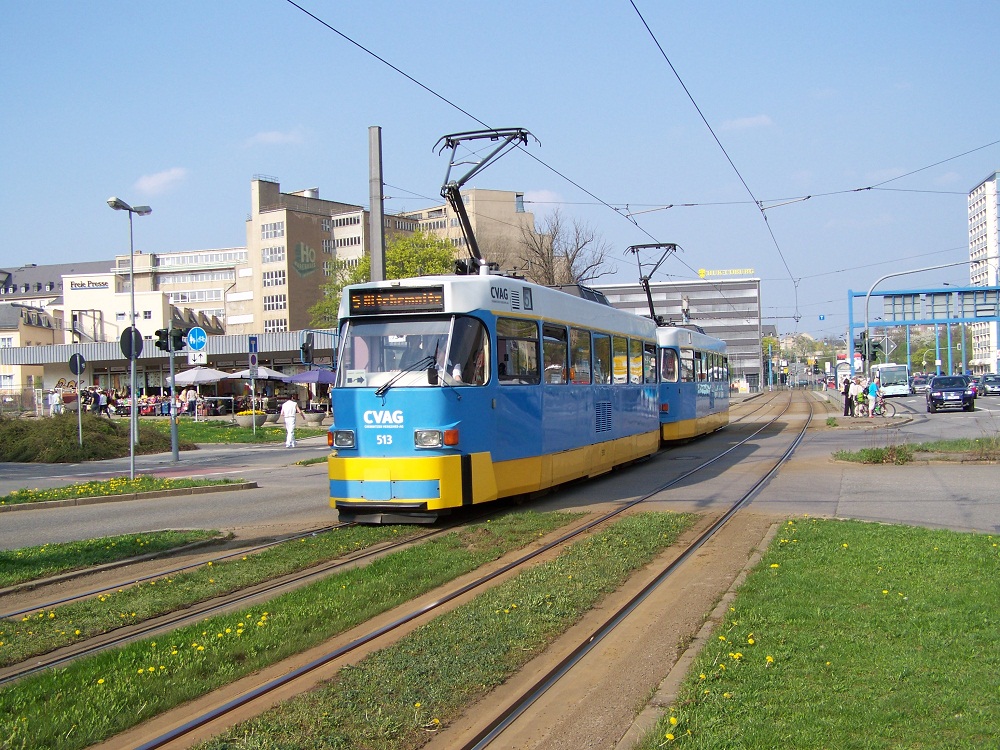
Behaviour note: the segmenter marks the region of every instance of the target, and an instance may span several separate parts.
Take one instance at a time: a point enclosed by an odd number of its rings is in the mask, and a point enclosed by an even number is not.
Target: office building
[[[760,279],[720,280],[707,281],[651,282],[650,287],[655,313],[667,322],[676,324],[689,323],[699,326],[706,334],[726,341],[730,366],[731,379],[752,391],[761,388],[762,379]],[[649,303],[641,285],[637,284],[594,284],[594,288],[605,294],[613,306],[640,315],[649,316]]]

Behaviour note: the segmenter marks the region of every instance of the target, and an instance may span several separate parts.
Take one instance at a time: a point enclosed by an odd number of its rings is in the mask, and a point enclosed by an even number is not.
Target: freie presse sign
[[[698,274],[699,278],[722,276],[753,276],[756,271],[752,268],[744,268],[740,269],[731,269],[713,270],[699,269]]]
[[[105,290],[109,289],[109,282],[106,280],[97,281],[93,280],[87,280],[83,281],[70,281],[70,289],[75,290]]]

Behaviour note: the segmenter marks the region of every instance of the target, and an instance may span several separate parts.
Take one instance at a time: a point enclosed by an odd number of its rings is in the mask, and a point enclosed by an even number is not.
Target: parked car
[[[926,393],[929,383],[929,379],[919,376],[913,377],[910,385],[911,393],[915,394],[922,393]]]
[[[953,375],[935,376],[931,381],[926,392],[927,411],[932,414],[940,408],[947,408],[960,407],[966,411],[974,411],[976,394],[965,376]]]
[[[979,392],[982,396],[1000,393],[1000,375],[992,373],[988,373],[981,376],[979,387]]]

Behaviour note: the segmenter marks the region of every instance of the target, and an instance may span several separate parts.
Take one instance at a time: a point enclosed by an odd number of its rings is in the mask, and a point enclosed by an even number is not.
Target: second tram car
[[[659,398],[661,440],[665,443],[692,438],[712,432],[726,426],[729,420],[730,375],[725,342],[698,331],[683,327],[662,326],[657,329],[657,342],[660,375]]]
[[[657,366],[657,330],[654,321],[610,307],[598,294],[580,287],[578,295],[486,272],[479,275],[427,277],[365,284],[344,288],[341,304],[337,381],[331,392],[334,421],[328,434],[332,451],[328,465],[331,503],[344,518],[368,522],[430,522],[454,508],[542,490],[578,478],[594,476],[657,452],[661,435]],[[690,361],[678,350],[678,368]],[[679,380],[674,403],[683,393]]]

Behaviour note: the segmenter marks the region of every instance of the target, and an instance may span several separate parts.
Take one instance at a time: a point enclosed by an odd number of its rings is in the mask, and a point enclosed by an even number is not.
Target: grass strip
[[[238,484],[246,480],[233,478],[217,479],[161,478],[149,475],[136,475],[133,480],[125,476],[116,477],[106,480],[97,480],[65,486],[45,489],[31,489],[23,488],[0,497],[0,505],[7,505],[79,498],[112,496],[169,489],[182,489],[203,486]]]
[[[829,747],[871,750],[906,748],[978,748],[995,746],[1000,717],[1000,653],[995,646],[1000,623],[1000,551],[997,538],[983,535],[848,521],[790,520],[741,588],[727,616],[693,665],[674,708],[638,747],[642,750],[674,746],[714,750]]]
[[[1000,455],[1000,436],[993,435],[976,438],[961,438],[931,441],[915,444],[911,447],[917,452],[952,453],[969,453],[972,457],[984,460],[996,460]]]
[[[209,540],[218,536],[218,531],[198,530],[166,531],[117,536],[74,542],[42,545],[0,552],[0,589],[11,586],[89,567],[116,562],[142,555],[163,552],[195,542]]]
[[[877,447],[863,448],[856,451],[839,450],[833,453],[833,459],[848,462],[867,464],[886,464],[903,465],[913,461],[913,446],[903,445],[890,445],[883,447]]]
[[[271,423],[254,429],[240,426],[228,420],[212,419],[196,421],[189,419],[178,419],[178,437],[181,442],[190,443],[213,443],[217,444],[236,443],[271,443],[285,440],[286,432],[283,424],[279,427]],[[169,436],[169,419],[141,419],[141,424]],[[297,439],[324,435],[329,431],[325,428],[297,427],[296,432]]]
[[[602,597],[620,587],[630,575],[671,544],[694,519],[690,515],[650,513],[626,517],[604,531],[567,548],[557,559],[534,567],[417,630],[393,646],[372,654],[356,666],[345,668],[326,686],[286,703],[201,746],[209,750],[262,750],[275,747],[320,750],[355,748],[382,750],[419,747],[436,731],[510,677],[597,604]]]
[[[493,560],[574,519],[574,515],[527,513],[512,514],[449,534],[375,560],[365,567],[344,571],[315,584],[277,597],[266,605],[208,619],[153,640],[148,639],[74,663],[62,669],[26,679],[0,691],[0,741],[4,748],[57,748],[68,750],[89,746],[203,694],[314,645]]]
[[[126,626],[134,625],[164,614],[311,567],[317,564],[386,542],[399,540],[422,531],[423,527],[405,526],[352,526],[278,544],[256,553],[213,563],[208,562],[197,568],[102,594],[97,597],[27,614],[16,621],[0,621],[0,666],[15,664],[35,656]]]

